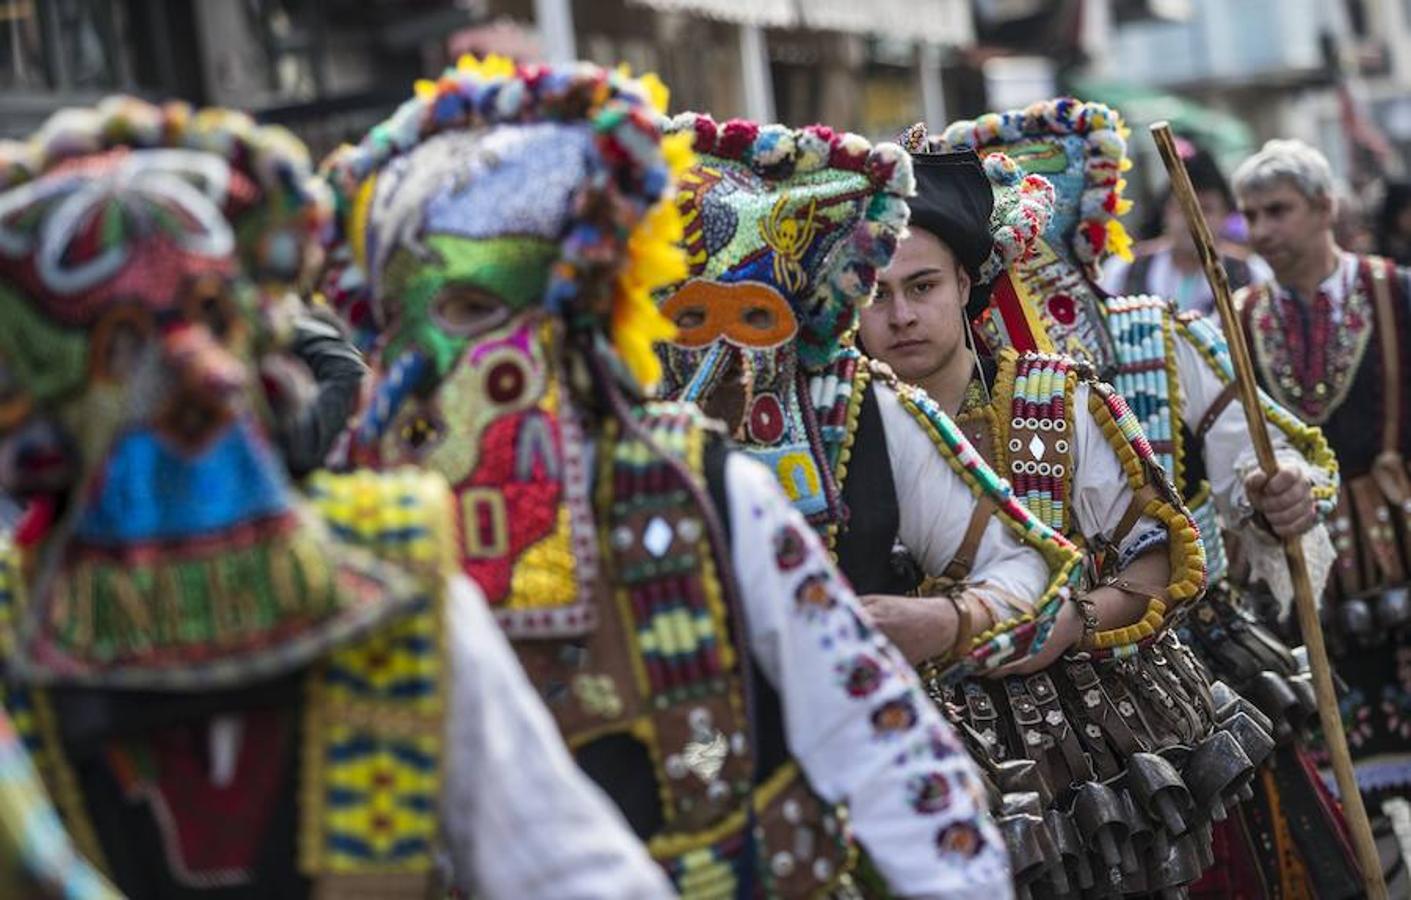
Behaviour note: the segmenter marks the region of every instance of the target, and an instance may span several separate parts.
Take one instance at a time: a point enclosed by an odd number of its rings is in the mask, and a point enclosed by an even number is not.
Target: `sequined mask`
[[[596,545],[580,436],[557,368],[563,352],[563,325],[541,306],[550,267],[558,255],[557,230],[590,161],[592,134],[587,128],[540,124],[438,135],[387,166],[363,188],[369,214],[365,253],[378,317],[386,324],[378,344],[378,369],[371,408],[356,430],[354,459],[382,467],[412,462],[445,475],[459,503],[460,564],[481,587],[503,625],[513,634],[542,633],[544,618],[553,619],[560,634],[588,624],[587,585],[591,584]]]
[[[719,129],[706,117],[686,114],[671,127],[696,133],[700,163],[679,180],[677,199],[682,212],[691,278],[660,298],[660,308],[677,328],[677,338],[659,349],[667,370],[662,390],[667,396],[697,401],[707,413],[721,419],[746,452],[768,465],[800,511],[817,524],[839,521],[842,515],[833,468],[836,452],[819,425],[817,408],[828,408],[838,379],[826,390],[827,373],[846,353],[859,309],[871,293],[878,267],[890,258],[905,212],[901,199],[891,197],[886,187],[893,176],[909,183],[909,169],[898,169],[899,147],[879,152],[863,141],[819,128],[797,130],[732,121]],[[713,143],[702,147],[701,136],[709,134]]]
[[[276,359],[257,292],[241,273],[227,211],[233,196],[253,194],[254,186],[219,156],[186,150],[107,151],[64,163],[0,196],[0,382],[6,394],[0,432],[2,486],[33,501],[29,542],[38,549],[29,620],[22,624],[18,665],[41,677],[95,680],[110,686],[230,683],[262,665],[266,674],[308,658],[318,640],[295,640],[359,604],[354,581],[365,588],[379,576],[328,559],[323,536],[304,513],[267,438],[269,415],[258,367]],[[278,661],[253,661],[279,643]]]

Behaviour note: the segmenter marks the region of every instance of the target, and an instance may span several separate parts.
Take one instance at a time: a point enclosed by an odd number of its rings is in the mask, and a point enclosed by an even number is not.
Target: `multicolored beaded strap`
[[[1210,484],[1205,482],[1194,497],[1186,503],[1196,524],[1201,537],[1206,559],[1207,582],[1211,585],[1218,583],[1227,574],[1228,564],[1219,517],[1212,498]]]
[[[304,726],[306,746],[301,777],[300,863],[302,871],[328,883],[329,894],[372,888],[388,896],[406,896],[423,889],[434,877],[439,832],[437,808],[444,755],[446,674],[443,585],[455,565],[450,495],[442,478],[411,468],[385,473],[317,474],[312,483],[312,498],[337,539],[418,573],[423,592],[411,613],[368,638],[337,648],[309,672]]]
[[[820,440],[827,458],[826,463],[834,474],[833,482],[841,489],[845,485],[862,404],[871,379],[871,371],[858,351],[848,347],[840,358],[822,372],[810,374],[808,382],[809,400],[816,404]],[[823,538],[830,553],[834,552],[840,527],[839,517],[833,515],[823,527]]]
[[[1261,390],[1260,395],[1266,418],[1285,435],[1301,455],[1327,476],[1322,483],[1314,483],[1312,493],[1320,518],[1328,518],[1336,504],[1339,482],[1339,463],[1320,428],[1304,423]],[[1175,327],[1199,352],[1223,383],[1228,384],[1234,379],[1233,366],[1224,335],[1214,322],[1197,314],[1183,314],[1175,317]]]
[[[607,541],[618,556],[615,575],[627,610],[624,620],[632,625],[642,667],[639,673],[643,694],[662,704],[684,703],[697,697],[704,686],[717,693],[725,688],[725,676],[738,663],[726,630],[726,612],[703,520],[691,512],[690,500],[684,487],[669,487],[677,478],[672,467],[635,440],[613,440],[603,472],[612,522]],[[704,435],[693,415],[677,404],[654,406],[644,423],[663,452],[686,461],[694,471],[700,471]],[[625,563],[623,558],[640,544],[636,562]]]
[[[996,441],[1008,463],[1009,478],[1019,501],[1045,524],[1060,534],[1071,535],[1068,485],[1073,473],[1069,419],[1076,377],[1067,358],[1049,354],[1026,354],[1016,359],[1009,350],[1002,365],[994,393],[999,397],[1009,397],[1009,419],[995,415]]]
[[[1105,304],[1106,320],[1117,357],[1118,367],[1111,384],[1128,402],[1141,430],[1149,441],[1156,460],[1174,484],[1183,484],[1184,466],[1181,423],[1182,407],[1179,376],[1176,366],[1171,307],[1165,300],[1151,296],[1130,296],[1108,299]]]
[[[1152,486],[1157,494],[1145,503],[1142,512],[1160,522],[1168,536],[1170,575],[1164,598],[1150,597],[1144,617],[1134,625],[1098,632],[1092,636],[1087,655],[1096,659],[1134,655],[1138,649],[1159,637],[1170,625],[1177,609],[1200,596],[1207,582],[1205,554],[1197,524],[1181,505],[1172,485],[1155,480],[1164,478],[1164,473],[1157,468],[1154,453],[1123,396],[1100,382],[1092,381],[1089,407],[1109,444],[1116,451],[1129,485],[1134,492]]]
[[[1033,612],[1000,622],[974,639],[965,659],[945,677],[960,677],[976,669],[988,670],[1038,652],[1050,634],[1060,606],[1071,598],[1081,572],[1082,553],[1068,539],[1030,513],[1016,497],[1009,483],[995,474],[954,423],[923,390],[900,382],[886,365],[872,361],[873,375],[882,379],[895,391],[900,404],[926,431],[933,444],[975,496],[987,495],[998,503],[1001,521],[1023,541],[1041,552],[1052,573],[1050,584],[1035,604]]]

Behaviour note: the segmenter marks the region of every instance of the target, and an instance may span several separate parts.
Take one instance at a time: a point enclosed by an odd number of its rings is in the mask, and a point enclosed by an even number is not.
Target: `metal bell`
[[[1089,848],[1094,849],[1108,873],[1109,882],[1116,885],[1122,873],[1126,871],[1122,845],[1130,841],[1130,827],[1125,818],[1121,799],[1116,792],[1106,785],[1096,782],[1086,782],[1079,787],[1075,796],[1073,810],[1074,818]]]
[[[1151,753],[1139,752],[1131,755],[1127,761],[1127,782],[1142,810],[1158,822],[1173,836],[1184,834],[1188,827],[1188,819],[1193,807],[1193,801],[1188,788],[1177,769],[1166,759]]]
[[[994,766],[997,785],[1003,794],[1029,792],[1034,792],[1039,795],[1042,807],[1046,808],[1053,803],[1052,794],[1037,762],[1029,759],[1013,759],[999,762]]]
[[[1197,808],[1210,810],[1215,821],[1223,820],[1225,813],[1222,801],[1231,796],[1253,775],[1254,766],[1234,735],[1224,730],[1217,730],[1199,744],[1184,770],[1185,781],[1193,796]]]
[[[1246,695],[1273,724],[1272,734],[1278,742],[1283,743],[1293,736],[1293,722],[1302,718],[1299,700],[1285,677],[1270,671],[1262,671],[1246,686]]]
[[[1070,814],[1050,808],[1044,817],[1047,829],[1063,864],[1050,870],[1049,879],[1053,892],[1059,895],[1091,889],[1094,885],[1094,878],[1088,856],[1077,827]]]
[[[1397,628],[1411,621],[1411,593],[1405,586],[1385,590],[1376,601],[1376,618],[1380,627],[1384,629],[1392,629]]]
[[[1230,687],[1223,680],[1215,680],[1210,683],[1210,690],[1215,711],[1214,717],[1218,723],[1232,714],[1241,696]]]
[[[1311,680],[1311,674],[1298,674],[1287,679],[1289,686],[1299,700],[1300,708],[1300,718],[1297,727],[1305,727],[1313,722],[1317,716],[1317,708],[1316,693]]]
[[[1343,602],[1337,609],[1338,623],[1343,632],[1349,635],[1364,638],[1371,636],[1374,631],[1374,620],[1372,611],[1366,601],[1359,599],[1350,599]]]
[[[1006,811],[996,818],[996,823],[1004,839],[1016,883],[1027,884],[1039,877],[1045,870],[1046,862],[1036,831],[1044,826],[1041,817],[1024,813],[1010,813],[1008,799],[1017,795],[1007,795]],[[1038,799],[1036,794],[1032,795],[1035,805]]]
[[[1221,726],[1234,735],[1255,769],[1269,758],[1275,747],[1275,742],[1272,736],[1265,730],[1246,711],[1242,710]]]
[[[1149,874],[1148,885],[1151,890],[1163,890],[1180,887],[1198,879],[1203,871],[1200,855],[1197,849],[1198,833],[1194,830],[1170,843],[1163,859],[1155,860]]]

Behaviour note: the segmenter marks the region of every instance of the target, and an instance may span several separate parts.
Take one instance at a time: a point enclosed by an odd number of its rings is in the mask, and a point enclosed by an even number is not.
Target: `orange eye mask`
[[[760,349],[775,347],[793,338],[798,330],[797,319],[783,296],[774,288],[758,282],[744,282],[733,284],[696,280],[687,283],[663,304],[661,312],[678,327],[678,335],[672,343],[686,348],[699,348],[723,338],[739,346]]]

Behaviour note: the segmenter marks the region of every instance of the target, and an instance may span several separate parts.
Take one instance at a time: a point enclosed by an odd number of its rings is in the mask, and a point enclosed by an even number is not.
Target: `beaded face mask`
[[[641,292],[656,284],[655,265],[680,278],[679,253],[653,231],[655,211],[669,183],[655,122],[632,83],[596,69],[513,71],[491,76],[472,62],[452,71],[388,122],[406,145],[395,148],[371,139],[337,157],[331,170],[350,198],[350,237],[371,295],[371,313],[379,330],[373,355],[377,368],[373,400],[354,437],[354,456],[384,466],[410,461],[444,473],[459,501],[461,566],[480,584],[503,626],[515,635],[579,633],[589,625],[597,541],[580,436],[563,372],[570,355],[589,343],[622,377],[645,379],[646,369],[628,363],[629,346],[665,322]],[[634,253],[658,256],[649,264],[633,263]]]
[[[6,487],[22,495],[74,486],[84,474],[93,473],[93,488],[76,499],[84,508],[78,533],[97,542],[171,538],[202,530],[190,517],[224,507],[212,520],[256,518],[281,508],[278,469],[261,445],[258,405],[249,401],[252,331],[258,320],[250,285],[237,277],[234,236],[221,210],[231,192],[250,185],[218,157],[185,150],[114,151],[70,163],[0,196],[0,316],[6,321],[0,341],[0,365],[14,395],[8,403]],[[181,488],[224,491],[225,482],[202,483],[223,469],[253,476],[262,488],[198,502],[196,496],[177,496]],[[136,485],[160,471],[182,472],[165,491],[153,493]]]
[[[306,516],[267,437],[269,412],[257,366],[272,360],[264,306],[237,261],[238,241],[228,219],[235,198],[255,196],[250,177],[213,154],[185,149],[111,150],[72,157],[0,195],[0,379],[5,395],[0,440],[4,487],[34,501],[21,541],[37,553],[15,666],[37,678],[66,679],[116,686],[185,688],[232,684],[255,671],[266,677],[305,661],[342,629],[382,616],[374,601],[396,597],[378,570],[332,558],[325,535]]]
[[[836,494],[814,419],[806,378],[827,369],[842,353],[856,325],[858,310],[871,294],[878,270],[889,260],[907,213],[901,196],[912,188],[909,160],[895,145],[872,146],[855,135],[839,135],[821,127],[796,130],[737,121],[718,126],[706,116],[686,114],[672,122],[671,132],[692,134],[701,162],[677,182],[691,277],[660,297],[661,309],[677,328],[677,337],[660,349],[666,372],[663,390],[670,397],[693,400],[722,421],[747,451],[770,466],[802,513],[815,518],[835,512]]]

